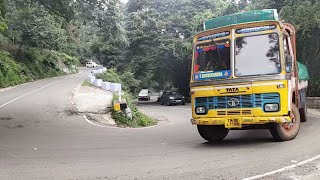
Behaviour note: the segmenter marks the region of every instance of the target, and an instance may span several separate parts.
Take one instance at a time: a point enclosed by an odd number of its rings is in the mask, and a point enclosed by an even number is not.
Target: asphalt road
[[[191,113],[189,105],[171,107],[161,106],[154,103],[145,103],[140,105],[141,110],[161,120],[158,126],[139,129],[125,129],[98,127],[85,121],[82,116],[73,113],[70,98],[71,91],[82,82],[88,73],[87,70],[74,75],[43,80],[19,86],[0,92],[0,179],[119,179],[243,179],[280,169],[311,158],[320,154],[320,115],[314,112],[310,114],[309,122],[303,124],[299,135],[295,140],[281,143],[274,142],[268,130],[244,131],[231,131],[223,143],[215,144],[208,144],[199,136],[196,128],[190,124]],[[298,167],[290,169],[265,177],[261,179],[281,179],[308,178],[310,174],[312,179],[316,176],[319,166],[316,160]]]

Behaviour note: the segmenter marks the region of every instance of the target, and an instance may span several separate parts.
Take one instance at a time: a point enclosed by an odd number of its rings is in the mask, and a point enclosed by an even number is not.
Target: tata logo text
[[[232,98],[228,100],[227,103],[229,106],[234,107],[239,105],[240,103],[240,101],[239,100],[235,98]]]
[[[239,92],[239,88],[226,88],[226,91],[229,92]]]

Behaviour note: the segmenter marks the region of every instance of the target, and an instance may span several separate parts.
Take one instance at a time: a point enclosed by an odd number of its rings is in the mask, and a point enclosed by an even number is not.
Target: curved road
[[[248,131],[231,131],[223,143],[215,144],[207,144],[198,134],[196,128],[190,124],[191,112],[189,106],[179,106],[169,107],[152,104],[144,104],[140,106],[141,110],[161,120],[159,126],[142,129],[129,129],[107,128],[95,126],[84,120],[82,116],[73,113],[69,97],[72,90],[82,82],[88,73],[87,69],[78,74],[42,80],[0,91],[0,179],[156,179],[242,179],[262,174],[286,167],[316,156],[320,153],[320,126],[319,115],[314,111],[310,113],[309,122],[303,124],[299,135],[295,140],[281,143],[274,142],[268,130]],[[298,167],[285,169],[281,172],[264,177],[261,179],[287,179],[300,177],[313,179],[317,176],[319,160],[315,160]]]

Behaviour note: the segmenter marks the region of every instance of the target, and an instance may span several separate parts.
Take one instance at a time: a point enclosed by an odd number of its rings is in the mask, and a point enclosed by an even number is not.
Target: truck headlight
[[[170,100],[173,100],[175,98],[173,97],[169,97]]]
[[[206,114],[206,108],[204,107],[197,107],[196,110],[196,114]]]
[[[275,103],[271,104],[265,104],[264,107],[264,111],[267,112],[275,112],[279,110],[279,104]]]

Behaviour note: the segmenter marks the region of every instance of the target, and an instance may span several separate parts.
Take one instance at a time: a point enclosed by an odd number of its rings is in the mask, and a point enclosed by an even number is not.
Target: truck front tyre
[[[209,142],[215,142],[222,141],[227,135],[229,131],[229,129],[228,129],[223,126],[215,126],[201,125],[197,125],[198,131],[202,138],[208,141]]]
[[[300,122],[301,122],[299,110],[294,104],[291,109],[290,116],[293,122],[287,123],[272,124],[270,130],[272,135],[275,140],[279,142],[284,141],[288,141],[294,139],[298,134],[300,127]]]

